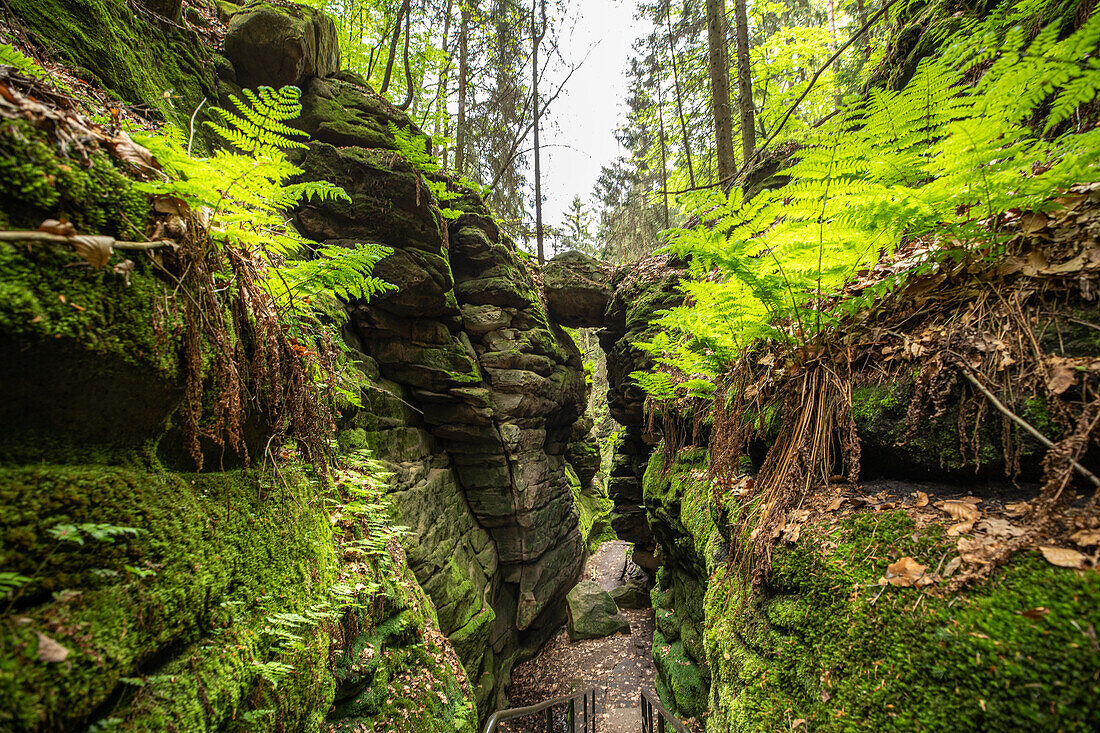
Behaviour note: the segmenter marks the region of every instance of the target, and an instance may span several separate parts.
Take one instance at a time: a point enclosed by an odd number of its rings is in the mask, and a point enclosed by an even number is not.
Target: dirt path
[[[515,707],[529,705],[576,690],[592,686],[597,688],[597,730],[601,733],[637,733],[640,729],[639,690],[643,687],[653,690],[655,672],[651,656],[654,621],[653,609],[622,611],[630,622],[631,632],[602,639],[569,642],[567,631],[563,628],[543,647],[538,656],[514,670],[509,695],[510,704]],[[603,544],[586,564],[585,578],[596,581],[607,590],[622,584],[630,574],[640,572],[626,559],[627,542],[614,541]],[[514,721],[508,731],[545,730],[533,721]]]

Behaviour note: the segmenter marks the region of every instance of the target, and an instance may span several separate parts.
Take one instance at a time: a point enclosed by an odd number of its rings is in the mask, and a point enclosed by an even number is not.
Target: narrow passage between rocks
[[[631,634],[617,634],[605,638],[570,642],[564,626],[544,647],[537,656],[514,670],[508,694],[511,707],[526,706],[591,686],[597,687],[597,730],[601,733],[635,733],[640,730],[641,719],[639,695],[641,689],[654,690],[655,670],[651,654],[654,629],[654,613],[651,607],[637,610],[625,609],[620,610],[630,623]],[[586,563],[584,579],[597,581],[608,592],[630,579],[645,580],[645,573],[627,557],[629,542],[617,540],[603,543]],[[510,722],[504,729],[515,733],[546,730],[543,719],[532,716]]]

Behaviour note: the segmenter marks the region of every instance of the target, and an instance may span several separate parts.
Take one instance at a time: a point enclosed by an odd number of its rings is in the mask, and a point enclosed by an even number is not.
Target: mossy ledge
[[[806,523],[797,542],[777,546],[770,577],[763,591],[752,595],[724,550],[703,452],[684,452],[667,467],[660,449],[652,458],[646,476],[646,502],[655,524],[670,528],[660,541],[666,564],[654,593],[660,639],[654,636],[660,688],[665,703],[686,715],[705,715],[707,731],[788,730],[799,719],[811,730],[1012,730],[1029,727],[1041,730],[1086,731],[1100,727],[1100,709],[1095,702],[1099,689],[1100,650],[1089,630],[1100,623],[1100,574],[1051,566],[1036,552],[1018,553],[986,580],[951,593],[878,585],[889,564],[903,555],[933,566],[956,549],[940,524],[918,527],[904,511],[859,510],[837,523]]]

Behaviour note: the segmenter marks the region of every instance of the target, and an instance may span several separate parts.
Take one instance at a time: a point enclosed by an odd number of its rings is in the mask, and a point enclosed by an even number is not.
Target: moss
[[[338,731],[360,731],[366,724],[377,730],[401,730],[416,733],[440,730],[473,733],[478,722],[470,686],[461,664],[439,630],[433,607],[401,556],[392,570],[379,576],[382,583],[380,607],[356,608],[353,628],[361,629],[335,654],[335,671],[338,687],[335,703],[327,716],[328,729]]]
[[[9,226],[34,229],[46,218],[66,219],[72,222],[79,233],[112,235],[120,239],[140,239],[148,216],[148,197],[136,190],[132,181],[121,173],[110,159],[103,155],[93,154],[85,160],[67,157],[49,144],[41,131],[24,121],[5,121],[0,124],[0,209],[5,210]]]
[[[766,592],[746,602],[741,580],[722,568],[711,580],[707,595],[707,653],[714,675],[715,699],[708,731],[786,729],[786,719],[804,718],[813,730],[1006,730],[1025,724],[1045,729],[1093,730],[1100,718],[1091,701],[1100,689],[1094,674],[1100,655],[1079,630],[1097,622],[1100,581],[1095,573],[1079,573],[1050,566],[1034,553],[1017,555],[988,582],[942,597],[916,590],[876,585],[894,558],[906,555],[931,566],[954,552],[954,544],[937,526],[918,531],[911,518],[900,512],[855,515],[834,531],[804,527],[799,544],[777,548],[773,574]],[[1038,607],[1051,609],[1042,619],[1028,619],[1019,612]]]
[[[0,728],[72,727],[102,707],[134,730],[219,730],[239,714],[256,707],[278,711],[260,729],[309,727],[307,721],[332,698],[331,678],[326,682],[327,637],[318,627],[303,628],[304,643],[294,651],[278,652],[270,618],[277,612],[306,613],[326,606],[335,570],[331,533],[325,513],[310,507],[310,483],[288,472],[285,484],[264,487],[253,474],[184,475],[95,466],[43,466],[0,470],[0,566],[32,578],[0,626],[0,695],[10,702],[0,714]],[[109,543],[87,539],[83,545],[53,540],[48,531],[57,524],[88,522],[138,528],[139,533]],[[69,649],[69,657],[61,664],[40,662],[36,633],[43,633]],[[260,676],[257,665],[272,661],[293,665],[296,669],[277,690]]]
[[[157,20],[145,13],[135,12],[126,0],[10,0],[8,6],[52,59],[75,69],[78,76],[105,88],[128,104],[142,105],[155,115],[186,129],[192,112],[204,98],[217,99],[217,85],[208,51],[195,31]]]

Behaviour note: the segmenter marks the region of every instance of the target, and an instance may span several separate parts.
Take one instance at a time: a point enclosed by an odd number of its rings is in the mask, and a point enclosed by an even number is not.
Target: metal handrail
[[[658,699],[645,689],[641,689],[642,733],[667,733],[666,723],[677,733],[690,733],[682,722],[663,707]],[[656,714],[656,729],[654,725],[654,714]]]
[[[555,698],[530,706],[496,711],[489,718],[484,729],[484,733],[493,733],[501,722],[546,711],[547,731],[553,731],[552,707],[563,705],[567,706],[567,732],[576,733],[578,698],[582,703],[582,733],[595,733],[595,703],[596,687],[590,687],[565,696]]]

